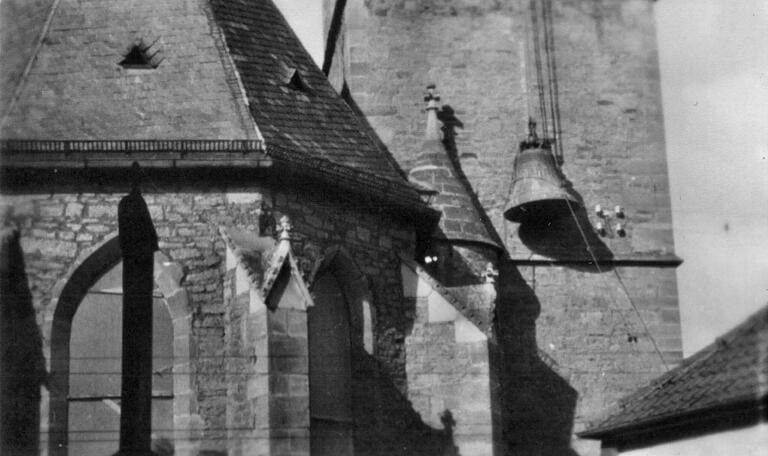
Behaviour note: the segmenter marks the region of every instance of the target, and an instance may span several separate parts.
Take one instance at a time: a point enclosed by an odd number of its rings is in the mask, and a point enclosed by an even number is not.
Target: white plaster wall
[[[700,455],[715,456],[761,456],[768,453],[768,423],[762,423],[758,425],[733,431],[721,432],[700,437],[682,440],[630,451],[614,453],[623,456],[696,456]]]

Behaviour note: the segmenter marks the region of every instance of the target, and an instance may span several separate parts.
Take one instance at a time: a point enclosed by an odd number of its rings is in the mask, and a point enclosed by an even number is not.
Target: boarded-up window
[[[82,301],[72,321],[70,345],[69,416],[69,436],[68,453],[72,456],[108,455],[116,453],[119,447],[122,335],[122,291],[121,287],[122,267],[120,263],[96,283]],[[173,379],[172,375],[173,355],[173,336],[171,319],[165,304],[157,292],[153,304],[153,338],[152,421],[153,439],[164,438],[173,441]]]
[[[326,455],[343,455],[352,454],[352,427],[353,421],[351,407],[351,362],[349,310],[339,283],[331,274],[326,274],[318,278],[313,288],[314,305],[308,311],[310,370],[310,384],[311,448],[313,456]]]

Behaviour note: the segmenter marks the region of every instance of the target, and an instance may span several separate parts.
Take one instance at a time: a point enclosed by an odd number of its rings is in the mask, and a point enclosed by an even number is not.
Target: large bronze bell
[[[504,213],[506,219],[516,222],[538,221],[540,222],[553,219],[569,211],[568,204],[574,207],[579,205],[578,199],[569,192],[569,185],[564,177],[552,152],[550,140],[537,138],[535,131],[535,123],[531,122],[532,126],[528,139],[521,143],[519,151],[514,161],[512,186],[508,205]]]

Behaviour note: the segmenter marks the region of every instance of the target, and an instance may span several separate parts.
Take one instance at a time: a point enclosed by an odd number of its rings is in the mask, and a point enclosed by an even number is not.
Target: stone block
[[[270,352],[270,356],[275,357],[306,357],[308,352],[307,340],[306,338],[294,337],[285,335],[271,334],[269,338]]]
[[[41,217],[48,218],[60,218],[64,211],[64,206],[57,202],[50,202],[42,203],[42,201],[39,205],[38,212]]]
[[[260,203],[263,199],[263,194],[259,192],[229,192],[225,194],[225,198],[228,204],[235,204],[252,205]]]
[[[248,272],[242,265],[238,263],[236,267],[235,280],[235,292],[237,295],[244,294],[242,293],[248,294],[249,291],[252,285],[256,286],[255,284],[251,284],[251,280]]]
[[[21,246],[24,253],[28,255],[41,255],[48,258],[55,257],[75,258],[78,248],[76,242],[47,239],[38,239],[21,237]]]
[[[86,211],[87,217],[94,218],[107,218],[117,220],[117,210],[118,208],[116,204],[110,204],[108,205],[87,205]]]
[[[447,322],[456,320],[458,314],[457,310],[440,295],[436,292],[432,292],[427,298],[428,302],[428,323],[434,323]]]
[[[276,397],[270,398],[269,403],[270,425],[272,429],[309,427],[309,398],[308,397],[290,397],[286,398],[280,397]]]
[[[70,203],[66,205],[65,212],[65,216],[69,218],[78,218],[82,217],[84,205],[77,203]]]
[[[270,392],[270,385],[272,382],[272,378],[279,378],[282,376],[259,375],[255,375],[247,380],[247,396],[252,399],[257,398],[265,398],[269,396]]]
[[[467,319],[459,315],[454,324],[455,330],[455,341],[458,343],[471,343],[487,341],[487,337],[480,329]]]
[[[285,356],[277,354],[279,355],[269,356],[268,360],[270,373],[297,374],[308,374],[308,360],[307,356],[301,356],[297,355]]]
[[[307,324],[307,312],[292,310],[287,312],[286,313],[287,333],[292,336],[306,338],[308,329]]]
[[[165,217],[163,207],[160,205],[151,205],[151,204],[147,206],[150,214],[151,219],[155,222],[165,220]]]
[[[403,291],[403,295],[406,297],[427,297],[433,290],[430,284],[420,278],[409,266],[402,264],[401,267],[401,272]]]

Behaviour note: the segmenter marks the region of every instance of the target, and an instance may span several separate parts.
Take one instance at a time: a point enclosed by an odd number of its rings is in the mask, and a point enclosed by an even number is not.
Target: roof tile
[[[335,91],[311,58],[271,0],[211,0],[215,20],[224,33],[229,51],[235,57],[235,64],[239,71],[250,103],[251,112],[265,139],[268,147],[275,146],[291,149],[298,148],[301,152],[318,156],[339,164],[371,172],[388,179],[404,181],[402,173],[384,151],[378,148],[371,136],[376,134],[357,117]],[[296,70],[308,90],[289,88],[285,77],[288,70]]]
[[[768,394],[768,377],[764,373],[768,368],[765,357],[768,353],[768,305],[760,311],[710,345],[683,361],[681,365],[653,381],[645,387],[621,400],[618,407],[604,419],[581,434],[582,437],[601,437],[617,433],[626,428],[641,426],[646,423],[709,409],[717,406],[734,404],[746,400],[762,401]]]

